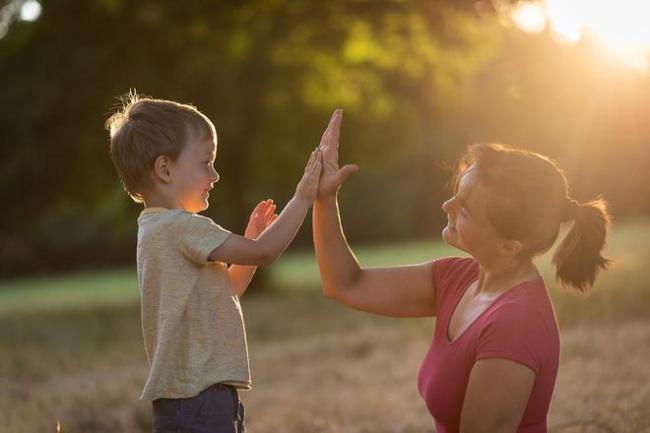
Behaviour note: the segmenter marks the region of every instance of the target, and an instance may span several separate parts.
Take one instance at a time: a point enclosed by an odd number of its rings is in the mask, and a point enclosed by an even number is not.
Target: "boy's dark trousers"
[[[153,401],[153,433],[244,433],[244,407],[239,398],[237,391],[233,386],[222,384],[215,384],[205,389],[195,397],[183,399],[168,399],[162,398]]]

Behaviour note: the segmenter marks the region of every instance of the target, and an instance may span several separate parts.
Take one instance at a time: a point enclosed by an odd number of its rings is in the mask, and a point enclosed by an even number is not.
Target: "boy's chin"
[[[204,211],[208,209],[209,205],[206,200],[203,203],[199,202],[200,203],[195,203],[190,205],[184,206],[184,208],[187,212],[194,213],[198,213]]]

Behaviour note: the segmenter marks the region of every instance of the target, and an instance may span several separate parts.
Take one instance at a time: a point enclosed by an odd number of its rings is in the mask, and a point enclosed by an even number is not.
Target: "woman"
[[[601,255],[610,222],[603,199],[581,204],[570,198],[565,176],[551,160],[539,154],[492,144],[472,145],[462,159],[455,174],[454,195],[441,206],[449,219],[442,235],[444,242],[470,254],[470,258],[448,257],[420,264],[379,268],[361,268],[347,244],[340,222],[337,200],[337,190],[357,166],[338,167],[338,143],[342,112],[336,110],[321,142],[323,165],[318,198],[314,206],[313,237],[325,295],[355,309],[395,317],[437,317],[432,344],[421,366],[418,381],[419,391],[435,421],[437,433],[513,432],[540,433],[547,431],[546,420],[557,373],[559,357],[559,333],[553,307],[543,280],[532,259],[548,250],[557,238],[561,223],[570,222],[572,227],[555,252],[553,260],[557,277],[563,284],[584,292],[591,288],[598,270],[608,267],[609,261]]]

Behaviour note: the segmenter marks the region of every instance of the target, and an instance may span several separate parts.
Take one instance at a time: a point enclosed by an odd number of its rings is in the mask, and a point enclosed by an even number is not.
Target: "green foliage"
[[[101,125],[116,102],[114,98],[132,88],[153,96],[194,103],[216,123],[220,144],[217,166],[223,177],[211,215],[233,230],[242,230],[249,211],[259,199],[270,196],[281,202],[291,193],[311,148],[316,145],[331,110],[343,106],[351,124],[356,126],[343,155],[353,155],[362,162],[387,161],[419,143],[408,135],[394,133],[404,127],[399,113],[406,110],[416,115],[408,129],[422,136],[424,125],[435,118],[440,96],[449,94],[476,67],[489,38],[472,30],[475,18],[446,1],[433,8],[428,2],[366,1],[283,2],[256,0],[246,1],[130,2],[102,0],[81,3],[67,0],[42,2],[43,14],[35,23],[16,22],[0,43],[0,73],[3,77],[0,103],[7,114],[0,119],[5,145],[0,159],[1,187],[8,206],[0,217],[7,246],[1,252],[1,274],[61,268],[38,248],[44,240],[36,234],[52,229],[48,221],[65,219],[69,209],[81,209],[79,218],[91,219],[98,230],[86,235],[86,244],[76,249],[79,257],[94,249],[125,249],[124,239],[134,236],[134,221],[138,211],[125,194],[119,195],[119,184],[108,157],[107,135]],[[69,256],[69,267],[84,265],[82,258]],[[78,228],[72,221],[59,231],[70,234]],[[115,224],[108,234],[103,222],[108,220]]]
[[[292,193],[310,151],[317,143],[333,108],[344,107],[341,161],[358,163],[361,169],[344,188],[341,199],[345,226],[352,241],[382,241],[431,236],[444,219],[439,205],[449,193],[444,187],[450,175],[440,164],[453,163],[467,144],[476,141],[502,141],[549,154],[566,168],[574,195],[582,201],[600,193],[613,204],[616,215],[650,213],[650,197],[647,193],[650,123],[642,121],[650,109],[650,78],[606,62],[593,45],[557,46],[546,33],[534,38],[500,26],[495,17],[478,17],[473,11],[473,1],[332,0],[299,2],[260,0],[207,2],[95,0],[85,2],[44,0],[42,16],[34,23],[15,21],[0,43],[1,107],[0,188],[6,205],[0,217],[0,276],[132,262],[138,209],[121,189],[108,155],[108,137],[102,126],[120,96],[135,87],[141,93],[195,104],[214,121],[220,138],[216,166],[222,176],[207,214],[231,230],[242,233],[250,211],[259,200],[272,197],[282,206]],[[297,243],[308,244],[310,236],[306,229],[301,232]]]

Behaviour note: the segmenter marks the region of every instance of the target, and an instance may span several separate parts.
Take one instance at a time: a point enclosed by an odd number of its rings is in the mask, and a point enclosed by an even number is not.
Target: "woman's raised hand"
[[[323,134],[319,147],[322,155],[322,167],[318,193],[318,198],[321,199],[335,195],[339,188],[352,173],[358,170],[358,166],[354,164],[348,164],[339,169],[338,156],[340,129],[342,118],[342,109],[337,109],[333,114],[327,127]]]

